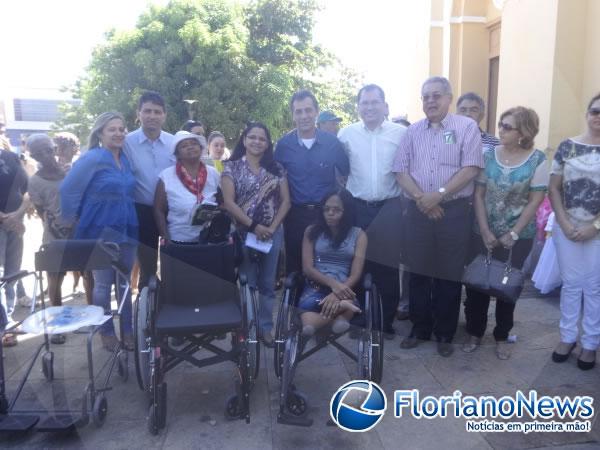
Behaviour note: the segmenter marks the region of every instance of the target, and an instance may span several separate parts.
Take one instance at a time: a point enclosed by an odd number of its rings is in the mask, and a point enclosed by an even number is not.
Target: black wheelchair
[[[236,392],[226,401],[225,416],[229,419],[244,419],[250,422],[249,396],[259,371],[259,350],[256,300],[243,273],[236,278],[236,244],[230,240],[220,244],[169,244],[160,248],[160,281],[154,277],[139,295],[134,310],[134,333],[137,377],[140,388],[149,396],[148,428],[153,435],[166,426],[167,384],[165,380],[166,373],[185,361],[199,368],[230,360],[237,365]],[[225,349],[213,342],[221,339],[227,333],[231,333],[231,349]],[[194,355],[203,349],[213,355],[199,358]],[[180,345],[174,346],[169,338],[178,338]]]
[[[65,431],[88,424],[90,420],[98,427],[104,424],[108,410],[106,392],[111,390],[110,381],[115,368],[124,382],[128,379],[128,361],[127,352],[123,344],[122,333],[123,328],[120,314],[129,288],[128,270],[119,262],[119,248],[118,244],[97,240],[56,240],[42,246],[35,256],[35,272],[23,271],[0,279],[0,289],[4,284],[29,276],[35,276],[33,299],[40,291],[40,309],[36,311],[37,301],[32,302],[30,316],[22,322],[18,322],[6,329],[0,326],[0,335],[15,329],[21,325],[26,326],[29,319],[39,324],[39,333],[43,333],[44,339],[35,352],[28,365],[15,393],[10,401],[6,393],[2,346],[0,346],[0,432],[26,432],[33,428],[39,431]],[[77,315],[77,306],[69,307],[72,312],[53,318],[51,313],[52,309],[45,307],[43,279],[43,272],[89,271],[113,268],[116,273],[117,282],[123,284],[125,289],[120,299],[117,289],[118,310],[112,311],[110,315],[104,315],[103,311],[99,311],[101,321],[111,320],[118,315],[121,323],[119,344],[113,350],[103,366],[96,372],[94,368],[93,349],[93,338],[100,328],[99,324],[87,326],[78,324]],[[88,381],[81,398],[81,407],[77,410],[17,410],[15,406],[36,363],[41,354],[41,366],[44,377],[50,383],[54,378],[54,354],[51,349],[49,336],[57,322],[70,321],[73,330],[87,328],[87,351]]]
[[[296,272],[289,275],[285,281],[285,288],[278,314],[275,333],[274,362],[276,374],[280,381],[278,423],[302,426],[312,426],[313,420],[306,417],[308,409],[307,397],[297,389],[293,382],[295,371],[298,364],[326,346],[330,344],[353,360],[357,362],[357,379],[380,382],[382,377],[383,363],[383,334],[381,328],[383,322],[381,300],[370,275],[364,275],[362,286],[364,292],[361,307],[362,313],[356,315],[350,322],[354,329],[358,331],[356,354],[336,340],[347,333],[335,334],[329,327],[318,331],[316,344],[306,350],[307,338],[302,335],[302,326],[297,306],[306,280]]]

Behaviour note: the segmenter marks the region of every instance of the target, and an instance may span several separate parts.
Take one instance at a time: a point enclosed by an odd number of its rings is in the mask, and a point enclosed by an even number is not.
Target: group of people
[[[513,267],[521,268],[532,248],[536,211],[548,192],[556,215],[555,238],[563,282],[561,297],[561,340],[551,356],[556,363],[567,360],[577,341],[579,318],[583,329],[578,367],[592,369],[600,339],[600,198],[597,181],[600,176],[600,94],[588,104],[586,132],[561,143],[550,167],[543,152],[534,148],[540,120],[534,110],[519,105],[501,113],[498,124],[499,140],[478,128],[485,112],[482,98],[471,92],[459,97],[455,114],[449,113],[453,98],[450,83],[443,77],[431,77],[423,83],[421,95],[425,118],[408,126],[389,121],[384,89],[372,83],[359,89],[356,108],[361,120],[338,130],[340,119],[328,111],[320,112],[318,101],[310,91],[300,90],[291,97],[290,108],[295,128],[273,143],[268,127],[258,121],[247,124],[230,156],[226,154],[224,135],[215,131],[205,140],[203,123],[190,121],[174,136],[162,130],[166,117],[165,102],[157,92],[146,92],[140,97],[137,112],[141,127],[127,134],[123,115],[110,111],[99,116],[93,126],[88,149],[70,168],[59,163],[49,137],[34,134],[26,145],[41,167],[29,183],[29,196],[44,220],[45,237],[102,238],[120,244],[123,267],[132,268],[136,259],[140,266],[139,288],[157,271],[158,244],[197,242],[204,225],[194,220],[202,205],[217,205],[231,217],[243,244],[242,270],[247,273],[250,285],[258,292],[260,331],[263,344],[271,346],[278,259],[284,254],[286,273],[302,272],[307,280],[298,305],[306,337],[329,325],[337,334],[348,330],[352,316],[362,310],[356,287],[363,273],[371,273],[381,295],[383,315],[382,331],[389,340],[395,336],[393,324],[401,295],[400,265],[406,268],[402,285],[406,288],[412,329],[399,345],[407,350],[435,337],[439,354],[446,357],[453,353],[462,296],[462,275],[466,264],[483,252],[503,261],[510,257]],[[467,287],[465,306],[467,337],[461,349],[469,353],[478,348],[486,329],[490,296]],[[495,353],[500,360],[511,357],[507,340],[514,321],[515,302],[496,300]],[[109,309],[114,273],[109,270],[93,272],[93,303]],[[1,205],[3,233],[16,233],[14,200],[8,199]],[[131,300],[127,299],[123,309],[125,344],[131,346]],[[105,347],[112,348],[116,343],[112,322],[105,323],[101,333]],[[22,196],[27,188],[26,176],[21,182],[10,182],[10,191]],[[62,274],[54,274],[51,286],[60,286]]]

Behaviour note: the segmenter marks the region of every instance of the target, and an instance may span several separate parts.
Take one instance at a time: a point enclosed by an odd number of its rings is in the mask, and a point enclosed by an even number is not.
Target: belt
[[[374,208],[378,208],[384,205],[387,200],[388,199],[384,200],[368,201],[355,197],[355,200],[364,205],[367,207]]]
[[[316,203],[308,203],[304,204],[294,204],[291,206],[310,210],[316,210],[321,208],[321,205]]]

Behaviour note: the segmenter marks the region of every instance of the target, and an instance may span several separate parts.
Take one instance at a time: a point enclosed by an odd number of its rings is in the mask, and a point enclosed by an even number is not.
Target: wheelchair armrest
[[[286,278],[284,282],[284,288],[286,289],[290,289],[296,286],[299,282],[302,276],[300,273],[296,272],[291,272]]]
[[[33,273],[26,270],[22,270],[15,273],[7,275],[1,278],[0,279],[0,283],[10,283],[26,276]]]
[[[369,273],[368,273],[364,275],[363,280],[363,287],[365,291],[368,291],[372,289],[373,284],[372,279],[372,275]]]

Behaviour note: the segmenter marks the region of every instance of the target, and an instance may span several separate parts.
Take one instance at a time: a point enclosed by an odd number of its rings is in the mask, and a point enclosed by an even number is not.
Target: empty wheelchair
[[[362,286],[364,290],[361,313],[355,315],[350,323],[358,333],[356,344],[356,353],[350,350],[337,340],[347,332],[335,334],[329,326],[318,331],[315,345],[307,349],[307,338],[302,335],[301,311],[297,307],[305,282],[304,277],[294,273],[285,280],[285,288],[276,323],[274,356],[275,372],[280,381],[278,423],[303,426],[312,426],[312,420],[307,418],[308,403],[305,395],[297,390],[293,382],[296,368],[298,364],[326,346],[331,345],[358,363],[356,378],[380,382],[382,377],[383,353],[382,312],[381,301],[370,275],[364,275]]]
[[[170,244],[160,248],[160,280],[152,278],[148,286],[141,291],[134,309],[134,331],[137,375],[140,388],[146,392],[150,401],[148,420],[149,431],[156,435],[166,424],[167,387],[166,374],[184,361],[200,367],[231,361],[237,365],[236,384],[236,393],[226,401],[225,416],[229,419],[241,419],[250,420],[249,396],[259,369],[259,353],[256,303],[243,274],[239,276],[239,285],[236,280],[235,259],[235,244],[230,241],[219,244]],[[228,341],[214,342],[230,331],[231,343],[230,349],[222,348]],[[210,352],[212,356],[197,358],[196,353],[203,349]],[[182,345],[173,346],[169,338],[178,338]]]
[[[127,352],[124,347],[122,337],[100,370],[95,372],[93,354],[93,339],[102,324],[108,320],[113,320],[113,315],[120,315],[129,286],[126,268],[121,266],[119,260],[119,248],[118,244],[96,240],[56,240],[42,246],[35,256],[35,272],[23,271],[0,279],[0,288],[6,283],[28,276],[35,276],[33,299],[40,292],[40,307],[36,312],[37,302],[32,302],[30,314],[23,322],[14,323],[8,330],[0,326],[0,334],[20,326],[25,332],[43,334],[44,338],[26,367],[24,374],[10,402],[5,389],[5,373],[3,363],[2,347],[0,345],[0,431],[8,432],[27,431],[33,428],[39,431],[63,431],[88,424],[91,420],[98,427],[103,426],[108,410],[106,392],[110,390],[110,381],[115,368],[122,379],[126,381],[128,377]],[[87,351],[88,379],[81,398],[81,407],[77,410],[17,410],[16,404],[37,361],[40,360],[42,372],[46,380],[50,383],[54,378],[54,356],[48,335],[78,330],[87,327]],[[78,305],[58,307],[45,307],[42,271],[56,272],[110,269],[115,269],[117,280],[125,288],[121,297],[117,292],[118,309],[105,316],[105,310],[97,306],[86,306]]]

